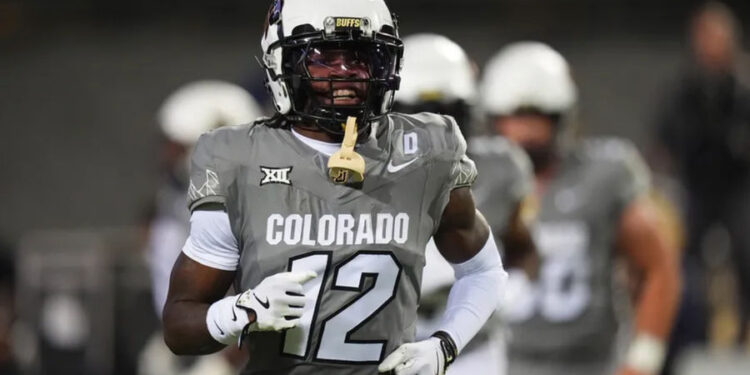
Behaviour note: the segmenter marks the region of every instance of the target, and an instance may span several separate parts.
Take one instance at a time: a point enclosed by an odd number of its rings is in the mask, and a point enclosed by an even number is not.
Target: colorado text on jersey
[[[405,213],[399,213],[395,215],[388,213],[379,213],[377,214],[360,214],[357,219],[352,214],[323,215],[314,222],[312,214],[292,214],[285,217],[280,214],[273,214],[268,217],[266,231],[266,242],[271,245],[279,245],[282,241],[287,245],[323,246],[338,245],[387,244],[393,242],[404,245],[408,240],[409,226],[409,215]]]

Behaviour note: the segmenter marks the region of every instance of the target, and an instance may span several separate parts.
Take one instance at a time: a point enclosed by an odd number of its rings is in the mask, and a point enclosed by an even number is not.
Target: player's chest
[[[409,240],[409,234],[416,230],[429,205],[425,203],[424,189],[426,174],[420,169],[393,179],[380,170],[388,167],[372,161],[367,165],[373,170],[367,173],[363,186],[352,187],[335,184],[329,180],[323,158],[287,164],[268,162],[248,166],[241,171],[236,182],[234,191],[230,193],[230,206],[238,208],[235,215],[242,224],[242,232],[246,240],[268,246],[308,246],[327,247],[334,246],[405,245]]]
[[[239,173],[230,198],[234,199],[238,204],[254,208],[246,211],[257,214],[259,210],[284,211],[298,213],[327,213],[343,212],[354,213],[396,209],[411,212],[420,211],[427,181],[427,173],[421,169],[414,170],[409,173],[396,176],[385,173],[386,167],[383,163],[370,161],[364,182],[359,186],[348,186],[331,182],[323,157],[315,160],[303,160],[292,163],[275,163],[271,162],[246,166]]]
[[[542,255],[547,255],[575,253],[583,257],[592,247],[596,247],[601,243],[609,243],[614,232],[615,219],[612,208],[613,194],[610,187],[595,178],[591,178],[580,171],[571,171],[555,179],[541,195],[537,195],[532,201],[536,201],[535,216],[533,231],[536,242]]]
[[[593,228],[603,225],[608,225],[617,193],[611,182],[606,179],[606,175],[593,168],[584,164],[565,169],[547,184],[546,188],[540,190],[534,195],[536,216],[537,220],[543,222],[569,222],[573,221],[586,223]]]

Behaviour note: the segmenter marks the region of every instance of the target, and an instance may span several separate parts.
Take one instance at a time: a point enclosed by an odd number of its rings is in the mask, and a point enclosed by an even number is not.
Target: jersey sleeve
[[[191,212],[203,204],[211,203],[226,204],[227,189],[231,182],[234,171],[232,163],[223,155],[222,144],[216,132],[202,134],[194,149],[191,158],[190,181],[188,192],[188,206]]]
[[[226,271],[235,271],[239,264],[240,253],[237,239],[232,233],[230,221],[228,215],[222,211],[206,211],[198,210],[191,215],[190,224],[190,233],[182,249],[184,254],[195,261],[205,266]]]
[[[471,187],[477,178],[478,174],[475,164],[469,157],[464,154],[460,159],[453,163],[450,180],[450,190],[451,190],[463,187]]]
[[[616,208],[619,212],[638,197],[648,192],[651,183],[649,169],[635,146],[630,142],[620,139],[598,139],[590,141],[588,149],[591,156],[604,163],[604,167],[608,170],[608,187],[612,193]]]
[[[436,224],[435,230],[439,224],[442,214],[450,199],[450,193],[455,189],[472,186],[477,178],[478,174],[475,162],[466,155],[467,144],[456,122],[452,117],[435,115],[435,123],[440,126],[433,127],[433,144],[435,145],[433,165],[431,172],[432,182],[436,188],[435,195],[436,199],[432,202],[430,213]]]
[[[466,142],[456,122],[452,117],[447,116],[445,117],[449,122],[450,129],[447,133],[449,150],[446,156],[449,160],[452,159],[452,165],[448,185],[449,190],[465,187],[471,187],[477,179],[478,173],[475,163],[466,155],[467,147]]]
[[[637,149],[631,143],[623,143],[625,149],[619,164],[620,173],[617,185],[615,185],[617,194],[616,197],[620,205],[624,207],[638,197],[647,193],[650,187],[650,175],[649,170]]]

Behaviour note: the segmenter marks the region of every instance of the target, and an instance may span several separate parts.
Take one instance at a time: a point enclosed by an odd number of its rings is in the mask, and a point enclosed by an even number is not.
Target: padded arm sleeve
[[[486,322],[497,307],[502,295],[501,293],[508,276],[503,267],[497,246],[492,235],[488,237],[487,242],[480,252],[466,262],[452,265],[455,272],[456,280],[451,289],[446,308],[439,330],[447,332],[455,342],[459,353],[476,334]]]

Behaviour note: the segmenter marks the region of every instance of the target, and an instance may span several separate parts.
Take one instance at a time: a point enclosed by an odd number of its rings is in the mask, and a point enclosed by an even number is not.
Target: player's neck
[[[310,126],[302,125],[293,125],[293,130],[299,134],[305,137],[315,140],[328,143],[341,143],[341,140],[334,136],[328,133]]]

